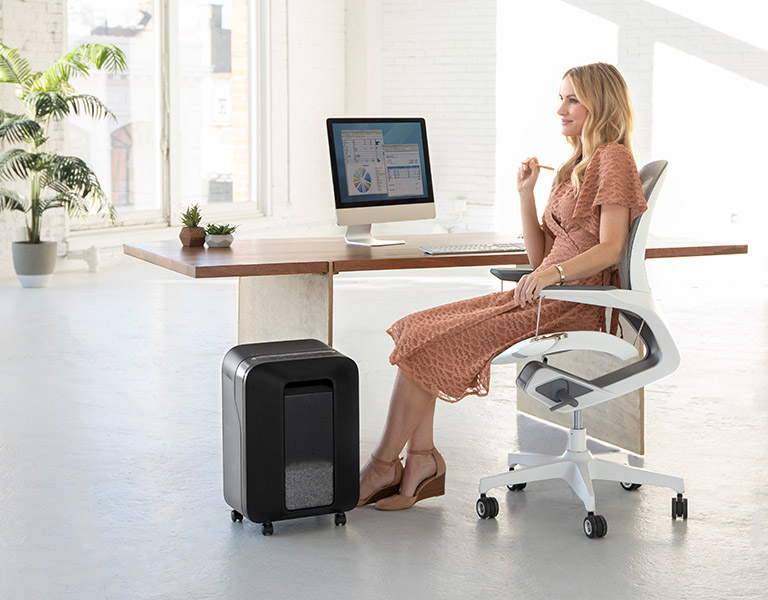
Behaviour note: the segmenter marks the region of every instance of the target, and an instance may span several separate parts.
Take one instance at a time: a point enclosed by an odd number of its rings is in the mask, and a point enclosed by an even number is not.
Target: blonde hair
[[[600,146],[615,142],[623,145],[632,153],[631,137],[634,123],[633,111],[627,84],[617,68],[612,65],[604,63],[594,63],[569,69],[562,78],[569,77],[578,101],[587,109],[588,113],[583,125],[581,136],[567,136],[567,140],[573,148],[573,153],[558,169],[553,185],[553,190],[570,174],[571,181],[577,194],[583,181],[584,174],[594,153]]]

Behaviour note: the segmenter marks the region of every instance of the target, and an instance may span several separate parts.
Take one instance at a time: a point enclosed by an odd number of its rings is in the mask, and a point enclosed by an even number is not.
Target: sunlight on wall
[[[766,27],[768,23],[768,3],[763,0],[728,0],[728,2],[710,2],[699,0],[645,0],[650,3],[685,17],[733,37],[768,51],[768,36],[766,36]]]
[[[654,224],[654,232],[659,235],[696,238],[727,239],[742,239],[757,232],[756,227],[763,227],[768,216],[763,172],[768,160],[766,145],[768,126],[764,117],[764,108],[768,103],[768,88],[657,42],[654,53],[653,109],[653,155],[670,160],[670,169]]]
[[[670,169],[653,226],[653,235],[702,240],[748,242],[752,253],[768,252],[768,238],[760,233],[768,217],[768,188],[763,185],[761,172],[768,163],[768,123],[763,114],[768,102],[768,86],[764,82],[768,69],[767,2],[755,0],[734,0],[726,4],[693,0],[629,0],[620,7],[595,0],[577,0],[593,13],[573,7],[570,0],[546,0],[536,3],[498,2],[497,83],[497,175],[496,230],[516,232],[520,230],[515,174],[519,160],[535,154],[543,164],[559,165],[569,153],[560,135],[556,93],[562,73],[570,66],[597,61],[615,63],[628,80],[638,116],[634,138],[640,162],[662,158],[670,160]],[[543,210],[552,176],[546,173],[537,187],[538,209]]]
[[[557,114],[559,85],[564,72],[571,67],[598,61],[617,63],[618,26],[558,0],[544,0],[534,3],[498,2],[497,59],[497,168],[496,231],[521,233],[518,199],[516,189],[516,175],[519,162],[529,156],[538,156],[539,163],[557,167],[570,155],[570,147],[560,133],[560,120]],[[540,176],[537,186],[537,208],[543,212],[553,175],[546,171]]]

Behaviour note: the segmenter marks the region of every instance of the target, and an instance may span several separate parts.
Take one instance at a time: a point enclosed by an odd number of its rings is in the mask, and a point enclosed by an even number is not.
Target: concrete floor
[[[0,281],[0,599],[256,598],[478,598],[498,594],[506,598],[765,598],[768,587],[768,389],[768,286],[765,261],[750,256],[649,261],[649,278],[681,349],[683,364],[677,373],[647,388],[647,455],[636,464],[685,477],[691,518],[673,523],[669,515],[671,490],[647,486],[629,494],[615,484],[596,483],[598,510],[609,520],[608,536],[589,541],[580,530],[585,509],[560,481],[531,485],[523,492],[494,491],[502,506],[497,520],[479,521],[474,510],[479,477],[504,470],[507,450],[561,452],[565,432],[515,413],[512,368],[496,367],[491,396],[437,407],[437,441],[448,463],[447,494],[400,513],[382,513],[369,508],[350,511],[347,527],[334,527],[331,515],[276,523],[274,537],[262,537],[259,524],[232,524],[221,490],[220,366],[224,353],[236,343],[236,281],[195,281],[139,262],[97,273],[58,273],[47,290],[22,290],[15,281]],[[383,330],[398,316],[421,307],[496,290],[496,283],[483,268],[338,276],[336,292],[336,348],[358,361],[361,375],[361,457],[370,452],[381,428],[394,371],[386,360],[391,344]]]

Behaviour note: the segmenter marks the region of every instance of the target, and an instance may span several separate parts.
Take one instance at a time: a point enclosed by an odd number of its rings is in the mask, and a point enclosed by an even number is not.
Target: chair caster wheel
[[[334,518],[334,522],[336,526],[343,525],[341,526],[346,525],[347,520],[346,517],[345,513],[337,513]]]
[[[231,520],[234,522],[242,522],[243,520],[243,515],[237,511],[232,509],[231,514]]]
[[[507,486],[508,490],[515,492],[517,491],[521,491],[525,488],[527,484],[525,483],[522,483],[518,484],[512,484]]]
[[[588,538],[599,538],[604,536],[607,532],[607,523],[605,519],[602,515],[594,515],[593,513],[589,513],[583,522],[583,529]]]
[[[684,498],[682,494],[678,494],[677,496],[672,498],[672,518],[675,519],[678,517],[682,517],[684,519],[688,519],[688,507],[687,498]]]
[[[478,516],[482,519],[494,518],[498,515],[499,509],[498,501],[493,497],[488,497],[483,495],[476,501],[476,509]]]
[[[267,522],[262,523],[262,534],[265,536],[270,536],[273,534],[274,530],[273,526],[271,522],[267,521]]]
[[[520,484],[515,484],[507,485],[508,490],[511,491],[520,491],[526,488],[527,483],[518,483]],[[514,471],[514,467],[510,467],[508,471]]]
[[[629,491],[633,491],[636,490],[641,487],[642,484],[633,483],[625,482],[620,482],[621,487],[625,490]]]

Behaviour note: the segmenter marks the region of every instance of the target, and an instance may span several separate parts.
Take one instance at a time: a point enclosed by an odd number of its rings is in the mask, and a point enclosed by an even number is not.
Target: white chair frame
[[[583,523],[584,533],[591,538],[603,537],[608,530],[604,516],[596,514],[593,480],[619,481],[625,490],[635,490],[643,484],[666,486],[678,492],[672,500],[672,516],[687,518],[687,501],[682,478],[630,466],[628,454],[616,452],[593,454],[587,449],[587,437],[582,415],[584,409],[638,389],[675,371],[680,363],[679,353],[650,292],[644,266],[648,232],[652,213],[667,169],[667,161],[657,161],[645,166],[639,173],[649,208],[633,224],[619,269],[624,289],[569,286],[545,288],[541,298],[609,307],[622,312],[644,343],[644,355],[639,358],[637,348],[625,340],[607,333],[588,331],[571,331],[532,337],[517,343],[496,357],[493,364],[519,363],[540,357],[523,367],[516,381],[518,387],[554,411],[574,413],[565,452],[558,457],[542,454],[515,452],[508,455],[509,472],[480,479],[477,512],[481,518],[494,518],[498,513],[498,501],[486,493],[493,488],[506,485],[510,491],[521,491],[527,483],[556,479],[564,479],[588,510]],[[575,350],[589,350],[610,354],[624,361],[637,359],[615,371],[589,381],[547,364],[547,356]],[[496,271],[497,276],[513,280],[519,279],[521,271],[510,271],[508,278]]]

